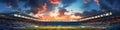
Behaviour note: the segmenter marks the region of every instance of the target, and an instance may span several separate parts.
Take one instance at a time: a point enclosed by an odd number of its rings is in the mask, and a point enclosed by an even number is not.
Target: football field
[[[102,29],[95,28],[91,28],[81,27],[69,26],[37,26],[33,27],[28,27],[21,29],[24,30],[100,30]]]

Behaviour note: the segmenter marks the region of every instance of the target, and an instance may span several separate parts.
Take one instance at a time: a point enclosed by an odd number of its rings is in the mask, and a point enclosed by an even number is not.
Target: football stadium
[[[0,0],[0,30],[120,30],[119,27],[120,29],[120,5],[119,7],[120,0]]]

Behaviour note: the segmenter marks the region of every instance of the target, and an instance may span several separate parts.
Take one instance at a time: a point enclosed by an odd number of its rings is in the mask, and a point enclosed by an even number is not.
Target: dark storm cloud
[[[63,8],[59,8],[59,11],[58,11],[60,15],[64,15],[65,12],[69,12],[67,10]]]
[[[18,0],[0,0],[1,3],[8,3],[6,4],[12,6],[12,8],[14,8],[18,7]]]
[[[69,6],[73,3],[77,1],[78,0],[61,0],[61,2],[63,5],[63,7],[61,8],[65,8]]]
[[[37,8],[42,8],[43,4],[46,4],[47,7],[45,8],[47,8],[46,11],[47,12],[54,10],[54,8],[58,5],[56,4],[51,4],[49,0],[21,0],[21,1],[26,3],[25,6],[26,7],[31,7],[31,9],[33,12],[33,13],[37,11]]]
[[[95,1],[93,0],[86,0],[88,1],[85,0],[83,1],[84,3],[81,8],[85,10],[86,10],[90,9],[90,5]],[[85,3],[86,2],[88,3]]]
[[[33,11],[37,9],[37,8],[41,8],[41,7],[45,2],[47,5],[47,10],[50,11],[54,9],[57,5],[52,4],[48,1],[50,0],[0,0],[0,2],[4,3],[8,3],[7,4],[12,6],[12,8],[18,8],[18,4],[21,2],[24,2],[25,3],[24,7],[31,7],[31,11],[32,9]],[[63,5],[64,5],[63,8],[65,8],[69,6],[73,3],[77,1],[75,0],[60,0]]]
[[[101,10],[98,10],[93,9],[90,11],[85,11],[81,14],[85,16],[85,17],[97,15],[98,14],[103,13],[102,9],[103,10],[106,10],[104,12],[106,12],[107,10],[107,12],[111,10],[113,7],[108,6],[111,5],[115,3],[115,2],[119,3],[117,2],[119,1],[111,0],[106,1],[100,0],[99,4],[100,2],[100,6],[99,6]],[[84,5],[84,7],[87,6],[90,6],[88,5]],[[108,4],[104,3],[106,2],[110,3]],[[118,4],[117,3],[117,5],[118,5]],[[87,7],[87,8],[88,8],[89,7]],[[84,8],[84,9],[85,9],[86,8]]]
[[[60,0],[62,5],[63,5],[63,7],[59,7],[59,13],[62,15],[64,15],[65,12],[68,12],[65,8],[70,6],[71,5],[78,0]]]
[[[112,8],[116,9],[120,9],[120,3],[119,5],[120,1],[120,0],[106,0],[112,7]]]
[[[18,3],[21,2],[25,2],[25,6],[34,7],[38,7],[42,5],[42,4],[47,2],[47,0],[0,0],[1,3],[7,3],[8,5],[12,5],[14,7],[18,7]]]
[[[83,16],[82,13],[76,13],[73,15],[78,16]]]
[[[48,0],[21,0],[26,3],[25,6],[26,7],[31,7],[32,12],[34,13],[39,10],[36,9],[39,8],[41,9],[44,3],[45,5],[46,3],[47,8],[46,6],[47,10],[47,11],[51,11],[51,9],[53,9],[52,3],[51,5]],[[40,9],[40,11],[41,11],[41,10]]]
[[[115,2],[120,3],[120,0],[105,0],[111,4],[114,4]]]
[[[120,4],[120,0],[100,0],[100,4],[101,6],[100,7],[101,9],[106,11],[110,11],[114,9],[115,10],[120,8],[119,4],[120,6],[119,2]],[[108,4],[105,3],[106,1],[107,3]]]
[[[27,0],[20,0],[18,1],[25,2],[29,0]]]
[[[27,2],[26,3],[25,5],[29,7],[38,7],[44,4],[46,1],[40,0],[23,0]]]

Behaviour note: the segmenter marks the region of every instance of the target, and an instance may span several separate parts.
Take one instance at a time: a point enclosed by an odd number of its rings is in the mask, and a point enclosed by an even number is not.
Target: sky
[[[73,10],[73,12],[80,12],[81,13],[85,10],[80,7],[82,7],[84,3],[83,4],[83,0],[77,0],[71,4],[69,4],[71,5],[65,8],[66,9],[69,11]],[[11,10],[10,7],[7,7],[7,3],[0,3],[0,11],[6,11],[9,10],[7,11]],[[31,8],[26,8],[24,7],[25,3],[23,2],[19,2],[18,5],[19,7],[17,8],[21,8],[23,10],[29,10]],[[92,7],[89,9],[98,9],[97,5],[94,3],[91,4]],[[60,6],[62,6],[61,4]]]
[[[47,7],[46,12],[47,12],[51,11],[55,9],[55,7],[59,7],[68,11],[72,13],[82,13],[86,11],[92,11],[92,9],[94,9],[98,11],[100,11],[102,7],[103,10],[104,8],[107,9],[108,7],[112,9],[113,8],[114,9],[119,7],[118,4],[116,4],[120,2],[119,1],[120,0],[110,0],[111,1],[108,0],[95,0],[97,1],[93,0],[59,0],[60,4],[51,4],[49,0],[11,0],[13,1],[9,0],[0,0],[0,13],[6,11],[4,12],[9,12],[20,9],[24,11],[27,11],[32,10],[33,13],[36,13],[34,12],[38,10],[35,9],[40,8],[41,8],[42,5],[46,3],[47,5]],[[115,1],[117,1],[119,2],[116,2],[115,4]],[[117,5],[118,7],[114,6]],[[115,5],[110,5],[113,4]],[[110,2],[112,1],[114,2]],[[85,3],[86,2],[88,3]],[[40,11],[41,11],[41,10],[40,9]]]

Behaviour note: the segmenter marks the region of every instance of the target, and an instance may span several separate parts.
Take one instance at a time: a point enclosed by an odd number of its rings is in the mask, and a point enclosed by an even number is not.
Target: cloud
[[[63,5],[62,9],[63,8],[65,8],[69,6],[78,0],[61,0],[61,2]]]
[[[11,5],[13,9],[14,8],[17,8],[18,7],[18,3],[17,0],[11,0],[13,1],[9,0],[0,0],[1,3],[7,3],[7,5]]]

